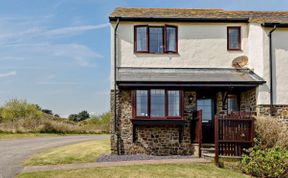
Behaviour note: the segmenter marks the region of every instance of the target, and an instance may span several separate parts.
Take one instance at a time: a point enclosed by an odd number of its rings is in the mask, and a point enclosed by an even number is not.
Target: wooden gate
[[[244,148],[248,148],[252,146],[254,135],[255,137],[254,117],[253,119],[252,113],[244,112],[239,112],[226,115],[216,115],[214,120],[215,144],[215,161],[217,165],[219,162],[219,156],[241,157]]]

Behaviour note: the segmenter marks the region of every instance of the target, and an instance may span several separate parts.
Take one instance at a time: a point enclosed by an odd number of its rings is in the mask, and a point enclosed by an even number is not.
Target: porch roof
[[[117,69],[117,76],[116,81],[119,86],[176,86],[174,85],[181,86],[238,86],[257,86],[266,82],[260,77],[252,71],[248,69],[220,68],[140,68],[126,67],[122,67]]]

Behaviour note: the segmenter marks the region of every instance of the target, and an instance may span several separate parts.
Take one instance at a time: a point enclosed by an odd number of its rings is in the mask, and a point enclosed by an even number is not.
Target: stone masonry
[[[190,90],[184,90],[184,113],[185,125],[183,131],[182,143],[179,142],[179,127],[173,126],[137,126],[135,134],[136,140],[133,144],[132,132],[133,132],[131,119],[132,115],[132,97],[131,90],[122,90],[117,92],[117,124],[115,129],[114,126],[114,121],[112,118],[111,127],[111,150],[112,154],[117,154],[117,149],[119,149],[119,154],[139,154],[162,155],[198,155],[198,144],[191,143],[190,132],[190,120],[193,119],[192,112],[196,110],[196,97],[197,99],[196,91]],[[243,111],[256,112],[258,116],[263,115],[270,115],[270,105],[264,105],[256,106],[256,89],[251,89],[240,93],[240,110]],[[273,107],[275,115],[287,121],[288,124],[288,106],[278,105]],[[222,107],[223,103],[222,99],[225,92],[216,92],[216,106],[217,110],[216,113],[221,113],[225,112]],[[113,117],[114,92],[111,90],[111,107],[112,115]]]
[[[120,90],[118,97],[118,109],[117,120],[118,124],[116,130],[119,135],[118,139],[119,151],[120,154],[137,154],[164,155],[185,155],[198,154],[196,150],[199,146],[196,144],[192,144],[190,137],[190,122],[187,120],[183,130],[183,138],[181,143],[179,143],[179,128],[175,126],[141,126],[136,128],[136,141],[137,142],[133,143],[132,132],[132,124],[130,120],[132,116],[132,99],[131,90]],[[186,117],[184,117],[188,119],[192,117],[190,112],[194,110],[196,106],[196,92],[192,91],[187,91],[184,95],[185,109]],[[111,150],[113,154],[117,154],[117,134],[112,134],[111,139]],[[111,107],[113,112],[113,91],[111,91]],[[193,96],[193,101],[188,103],[188,97]],[[111,124],[112,133],[114,131],[113,124]]]

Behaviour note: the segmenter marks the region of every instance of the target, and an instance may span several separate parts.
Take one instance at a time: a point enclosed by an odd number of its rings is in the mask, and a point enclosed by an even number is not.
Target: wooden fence
[[[252,146],[253,140],[255,134],[254,119],[252,113],[242,112],[234,113],[227,115],[216,115],[214,120],[215,152],[215,161],[217,165],[219,162],[219,156],[241,157],[244,148],[248,148]]]

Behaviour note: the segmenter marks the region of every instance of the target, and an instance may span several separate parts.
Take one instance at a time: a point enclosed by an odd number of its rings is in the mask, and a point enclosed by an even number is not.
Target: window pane
[[[165,91],[163,90],[151,90],[151,117],[163,117],[165,114]]]
[[[180,116],[180,92],[178,91],[168,91],[168,116]]]
[[[149,52],[156,53],[163,53],[163,31],[162,27],[150,27],[149,30]]]
[[[167,36],[167,40],[166,40],[167,42],[166,47],[167,49],[165,50],[169,51],[176,52],[176,28],[174,27],[166,27]]]
[[[136,90],[136,110],[137,108],[136,115],[139,116],[148,116],[148,110],[147,106],[148,102],[148,91],[146,90]]]
[[[228,31],[229,29],[228,33],[229,37],[229,49],[238,49],[240,48],[239,43],[240,45],[239,38],[239,30],[241,29],[237,28],[229,28]]]
[[[212,120],[212,112],[213,114],[212,107],[213,107],[212,104],[212,100],[210,99],[198,99],[197,102],[197,110],[202,110],[202,122],[208,122]]]
[[[238,100],[237,96],[235,95],[228,95],[228,113],[231,113],[233,111],[239,111]]]
[[[147,27],[136,27],[136,50],[139,51],[147,51],[148,47],[147,49]]]

